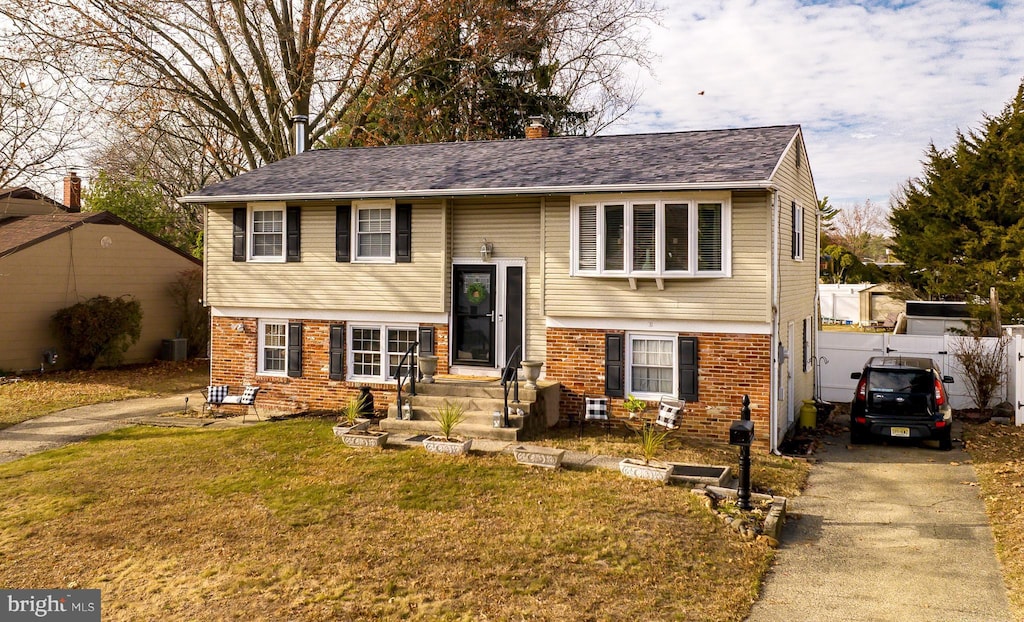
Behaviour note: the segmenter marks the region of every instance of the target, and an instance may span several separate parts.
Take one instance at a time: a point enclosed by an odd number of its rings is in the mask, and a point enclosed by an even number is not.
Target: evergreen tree
[[[904,277],[924,298],[972,301],[987,299],[991,286],[998,290],[1004,320],[1024,323],[1024,85],[1023,81],[1015,96],[998,116],[987,117],[979,130],[958,134],[955,144],[947,150],[938,150],[933,143],[927,151],[924,176],[909,181],[895,200],[890,220],[894,234],[894,251],[906,265]]]

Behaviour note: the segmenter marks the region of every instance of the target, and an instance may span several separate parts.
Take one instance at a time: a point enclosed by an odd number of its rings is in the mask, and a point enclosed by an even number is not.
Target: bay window
[[[675,277],[729,276],[729,202],[724,198],[709,200],[697,198],[621,201],[588,201],[583,198],[575,199],[572,210],[572,274],[584,276]]]

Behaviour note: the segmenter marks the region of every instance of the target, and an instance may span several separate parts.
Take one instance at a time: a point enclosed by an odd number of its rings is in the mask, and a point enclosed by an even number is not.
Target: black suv
[[[951,431],[952,413],[944,384],[954,382],[950,376],[942,376],[935,362],[928,358],[893,356],[878,356],[869,358],[862,372],[851,373],[851,378],[859,380],[851,406],[850,435],[852,444],[867,443],[873,435],[890,438],[938,440],[940,449],[949,451],[952,447]]]

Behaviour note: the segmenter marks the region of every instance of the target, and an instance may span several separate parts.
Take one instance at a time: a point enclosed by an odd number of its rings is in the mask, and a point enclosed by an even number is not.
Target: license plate
[[[910,438],[910,427],[890,427],[890,435],[893,437],[899,437]]]

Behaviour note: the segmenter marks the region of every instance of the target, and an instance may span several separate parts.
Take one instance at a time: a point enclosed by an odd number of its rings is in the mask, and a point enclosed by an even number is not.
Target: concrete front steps
[[[397,404],[389,404],[387,419],[380,421],[380,429],[398,434],[435,434],[439,426],[434,420],[435,410],[446,402],[461,403],[465,409],[465,420],[456,427],[455,435],[468,438],[483,438],[507,441],[517,441],[533,438],[558,421],[558,405],[560,394],[560,384],[541,382],[537,389],[526,389],[521,381],[519,391],[519,403],[515,403],[511,387],[509,393],[509,427],[495,428],[493,412],[501,412],[504,405],[503,388],[497,380],[453,380],[439,379],[433,384],[416,383],[416,395],[410,396],[403,390],[402,401],[412,400],[412,419],[397,419]]]

